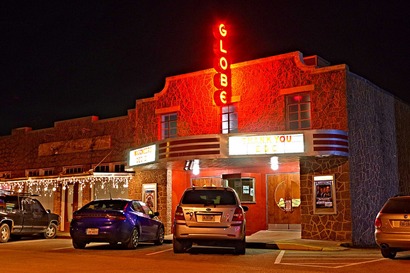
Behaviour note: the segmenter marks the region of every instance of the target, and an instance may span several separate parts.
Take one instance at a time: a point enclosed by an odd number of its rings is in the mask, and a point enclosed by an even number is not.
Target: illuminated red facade
[[[145,190],[156,191],[155,204],[168,233],[172,232],[171,226],[174,209],[184,189],[192,185],[210,185],[221,182],[236,188],[247,207],[247,234],[266,229],[300,229],[302,238],[327,240],[350,241],[359,246],[375,245],[372,231],[374,217],[382,204],[387,198],[398,193],[410,194],[410,148],[406,142],[410,137],[410,106],[350,71],[346,65],[330,65],[318,56],[304,57],[299,51],[240,63],[230,63],[230,97],[226,104],[217,105],[215,98],[215,76],[217,72],[214,68],[166,78],[164,89],[152,97],[136,101],[136,107],[128,112],[128,116],[101,121],[94,117],[58,122],[55,127],[41,130],[17,130],[10,136],[0,137],[0,169],[1,181],[6,187],[31,189],[34,184],[42,190],[47,189],[54,201],[54,210],[63,213],[66,227],[70,221],[68,206],[75,208],[96,196],[115,192],[116,196],[143,199]],[[52,169],[56,170],[51,176],[29,177],[37,170]],[[118,163],[129,164],[119,172],[108,169]],[[84,171],[70,177],[68,165]],[[199,173],[195,174],[190,164],[196,159],[199,164]],[[277,161],[277,169],[271,164],[272,157]],[[331,193],[324,192],[329,184]],[[123,177],[122,184],[114,182]]]
[[[390,193],[382,192],[368,186],[372,183],[386,183],[379,178],[363,183],[362,172],[380,171],[378,166],[385,163],[374,156],[374,145],[367,146],[367,137],[360,132],[373,131],[373,139],[380,139],[381,146],[392,148],[384,157],[394,159],[398,147],[404,143],[397,143],[395,137],[389,140],[383,137],[384,133],[396,131],[394,124],[398,113],[409,115],[408,108],[390,95],[349,71],[346,65],[330,65],[320,57],[314,56],[304,58],[300,52],[285,54],[231,65],[232,77],[232,95],[231,102],[237,109],[237,129],[234,134],[221,134],[222,122],[221,108],[213,101],[214,89],[213,78],[216,70],[211,69],[167,78],[164,89],[152,98],[136,101],[136,147],[156,143],[159,149],[157,162],[135,167],[137,177],[143,181],[154,182],[158,179],[144,179],[145,174],[149,176],[152,168],[167,171],[162,176],[168,186],[168,197],[158,201],[166,203],[171,214],[184,188],[206,179],[239,175],[243,178],[251,178],[255,180],[254,201],[246,202],[249,207],[247,233],[269,228],[301,228],[302,238],[349,241],[362,245],[372,245],[372,234],[363,235],[364,230],[372,229],[372,218],[381,202],[370,198],[367,194],[374,194],[383,200],[397,190],[400,184],[409,183],[401,179],[409,175],[407,170],[394,166],[383,171],[381,175],[395,177]],[[294,154],[279,154],[279,170],[273,171],[268,163],[272,155],[256,156],[231,156],[227,151],[229,137],[235,135],[242,136],[291,133],[302,132],[305,138],[305,152]],[[306,93],[310,99],[309,120],[310,124],[307,128],[293,129],[289,123],[290,115],[286,100],[300,100]],[[329,176],[333,176],[334,200],[333,210],[317,209],[315,202],[315,178]],[[161,116],[168,113],[177,113],[177,138],[161,140]],[[371,109],[389,109],[388,120],[377,113],[371,118],[357,113],[359,105]],[[373,160],[368,169],[359,164],[352,165],[352,155],[366,154]],[[184,170],[184,162],[200,158],[200,174],[196,175]],[[282,196],[284,200],[300,199],[300,205],[286,210],[278,204],[282,201],[274,194]],[[206,146],[204,138],[213,138],[215,146]],[[402,134],[409,134],[409,126],[401,126]],[[367,187],[365,196],[360,196],[356,191]],[[365,206],[359,205],[357,200],[367,200]],[[369,224],[362,224],[363,217],[369,220]],[[353,152],[350,147],[357,145]],[[357,213],[357,219],[351,215]]]

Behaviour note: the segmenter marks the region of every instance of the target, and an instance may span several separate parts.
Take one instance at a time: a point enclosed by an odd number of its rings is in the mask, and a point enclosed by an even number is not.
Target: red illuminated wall
[[[310,92],[311,100],[312,129],[334,129],[347,130],[346,83],[347,66],[343,65],[319,68],[314,65],[305,65],[300,51],[292,53],[231,65],[232,73],[232,101],[236,103],[238,115],[238,133],[244,133],[286,131],[285,114],[285,95],[303,91]],[[160,118],[162,114],[178,112],[178,137],[221,133],[221,123],[220,108],[214,104],[213,96],[215,91],[213,80],[215,69],[209,69],[201,71],[167,78],[164,89],[152,98],[137,100],[136,111],[136,147],[160,140]],[[256,204],[246,204],[249,206],[247,230],[251,233],[266,228],[266,186],[265,177],[266,171],[250,170],[257,177],[256,182]],[[185,172],[174,170],[172,180],[172,214],[184,189],[190,185],[190,179]],[[226,170],[214,170],[217,177]],[[239,172],[247,172],[242,167]],[[202,170],[200,175],[205,175]]]
[[[346,66],[342,65],[320,68],[304,65],[301,53],[295,52],[291,53],[232,65],[232,89],[233,101],[238,101],[238,120],[239,132],[265,132],[286,130],[285,125],[285,102],[282,90],[296,87],[313,86],[314,90],[310,91],[312,112],[312,129],[347,129],[346,94]],[[213,83],[214,69],[201,71],[167,78],[165,88],[153,98],[137,100],[136,115],[136,125],[137,130],[136,139],[137,144],[141,145],[159,140],[159,122],[160,114],[168,111],[173,112],[174,110],[178,112],[178,136],[185,136],[207,134],[217,134],[221,133],[220,108],[213,104],[213,94],[215,90]]]

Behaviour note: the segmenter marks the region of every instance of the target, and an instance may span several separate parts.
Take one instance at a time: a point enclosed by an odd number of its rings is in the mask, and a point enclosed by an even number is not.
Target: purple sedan
[[[134,249],[138,246],[139,242],[152,242],[160,246],[164,240],[164,224],[158,219],[159,213],[154,212],[143,202],[137,200],[121,199],[102,199],[92,201],[73,213],[73,218],[70,224],[70,233],[74,248],[79,249],[85,248],[86,244],[93,242],[106,242],[113,246],[119,243],[126,248],[130,249]]]

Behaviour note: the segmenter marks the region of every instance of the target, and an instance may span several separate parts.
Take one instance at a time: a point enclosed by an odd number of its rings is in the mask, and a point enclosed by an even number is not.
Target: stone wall
[[[393,96],[386,93],[381,89],[362,78],[351,73],[348,78],[348,98],[349,128],[350,180],[352,207],[353,244],[359,246],[375,246],[374,233],[374,220],[383,203],[390,197],[398,194],[399,190],[398,164],[396,140],[395,100]]]
[[[337,241],[350,242],[352,238],[351,211],[350,204],[349,167],[349,165],[346,158],[338,158],[340,157],[322,159],[309,157],[300,159],[300,176],[301,198],[301,208],[302,228],[301,237],[307,239],[328,240]],[[315,175],[334,175],[335,182],[336,202],[336,214],[314,214],[314,184],[313,179]]]
[[[396,126],[397,148],[397,153],[399,173],[399,193],[401,194],[410,195],[410,131],[410,105],[400,101],[396,101],[395,106]]]
[[[172,212],[168,212],[167,207],[168,203],[167,190],[167,169],[157,169],[155,170],[135,171],[135,175],[129,183],[129,187],[128,192],[129,197],[133,199],[142,200],[142,185],[145,184],[157,183],[157,210],[159,213],[159,219],[164,223],[165,227],[165,232],[170,234],[170,223],[167,216]]]

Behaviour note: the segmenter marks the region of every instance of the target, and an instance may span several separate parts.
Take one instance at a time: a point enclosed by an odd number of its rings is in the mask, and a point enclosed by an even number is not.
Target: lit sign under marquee
[[[223,106],[231,102],[231,75],[230,62],[227,47],[227,36],[228,32],[224,24],[219,24],[213,31],[215,39],[213,50],[215,55],[214,66],[217,72],[214,77],[214,85],[217,89],[214,93],[214,100],[215,104],[219,106]]]
[[[304,139],[303,134],[283,134],[279,135],[274,135],[252,136],[239,136],[229,137],[229,155],[252,155],[275,154],[302,153],[304,152]]]
[[[137,149],[130,151],[129,156],[129,166],[132,166],[139,165],[155,161],[156,157],[156,145],[151,145],[149,146]]]

